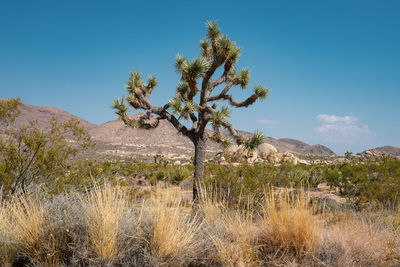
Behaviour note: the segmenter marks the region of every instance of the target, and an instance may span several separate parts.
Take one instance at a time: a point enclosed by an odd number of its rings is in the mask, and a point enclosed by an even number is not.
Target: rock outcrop
[[[277,149],[273,145],[266,143],[262,143],[256,150],[252,151],[247,151],[243,146],[239,146],[235,145],[225,150],[224,153],[220,152],[214,157],[214,161],[221,163],[225,166],[227,164],[223,155],[225,153],[230,158],[233,163],[243,162],[254,163],[261,163],[263,162],[273,164],[275,165],[284,163],[297,164],[299,160],[293,153],[287,152],[279,153]]]

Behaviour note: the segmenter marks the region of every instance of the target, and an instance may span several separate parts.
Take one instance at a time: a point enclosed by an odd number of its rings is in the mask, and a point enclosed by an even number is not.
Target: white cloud
[[[353,116],[353,115],[341,117],[340,116],[323,114],[319,114],[317,117],[317,119],[323,123],[330,124],[341,123],[348,124],[352,124],[357,122],[358,120],[358,118]]]
[[[358,118],[353,115],[343,117],[335,115],[319,114],[316,119],[322,124],[314,129],[318,135],[318,139],[319,138],[326,142],[346,144],[359,144],[364,143],[369,141],[373,135],[369,129],[368,125],[359,123]]]
[[[257,120],[257,122],[262,124],[273,125],[280,124],[280,122],[278,121],[266,119],[259,119],[261,120]]]

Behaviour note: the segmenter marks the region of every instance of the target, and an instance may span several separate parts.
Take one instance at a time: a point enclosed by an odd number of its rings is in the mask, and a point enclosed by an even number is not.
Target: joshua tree
[[[124,98],[114,100],[112,106],[119,117],[127,126],[149,129],[157,127],[160,120],[167,120],[182,134],[193,142],[195,151],[194,160],[195,171],[194,175],[193,200],[197,199],[197,184],[204,179],[206,148],[206,143],[209,138],[227,147],[235,141],[239,145],[243,144],[252,149],[262,142],[263,136],[259,133],[248,139],[242,138],[227,119],[230,114],[229,108],[225,105],[218,109],[218,102],[225,102],[235,107],[247,107],[255,103],[257,99],[265,99],[270,91],[260,85],[255,85],[253,93],[246,99],[242,101],[236,101],[229,92],[232,87],[239,86],[243,89],[248,87],[250,75],[250,70],[246,68],[238,71],[235,66],[239,58],[241,49],[225,35],[221,34],[217,22],[206,22],[207,31],[206,38],[200,41],[201,52],[198,58],[189,61],[179,53],[176,57],[175,70],[181,75],[181,79],[177,86],[175,96],[163,106],[155,106],[150,103],[150,96],[158,83],[155,76],[149,76],[147,84],[142,81],[140,72],[131,72],[126,87],[129,94]],[[135,109],[146,111],[136,119],[129,118],[127,114],[128,108],[125,101]],[[234,140],[224,136],[221,132],[221,128],[227,129]],[[189,129],[181,120],[191,121],[192,125]],[[221,74],[217,79],[212,78],[219,68]],[[212,132],[205,129],[209,122],[212,127]]]

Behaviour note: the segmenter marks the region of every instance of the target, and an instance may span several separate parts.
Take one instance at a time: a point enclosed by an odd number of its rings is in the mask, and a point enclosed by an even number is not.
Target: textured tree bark
[[[194,163],[195,170],[194,173],[193,194],[193,201],[197,203],[198,197],[198,188],[200,184],[204,181],[205,175],[205,166],[206,146],[207,136],[205,133],[201,136],[199,136],[195,138],[194,143],[195,148]]]

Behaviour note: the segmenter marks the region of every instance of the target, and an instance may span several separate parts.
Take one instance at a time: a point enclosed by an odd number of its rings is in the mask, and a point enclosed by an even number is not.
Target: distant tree
[[[353,158],[353,153],[349,151],[346,151],[345,154],[345,158],[350,160],[351,159]]]
[[[18,99],[0,100],[0,188],[3,194],[3,197],[20,192],[24,192],[27,187],[33,183],[44,183],[66,172],[67,161],[77,154],[79,150],[88,148],[93,145],[90,135],[80,125],[79,120],[74,119],[64,122],[58,122],[54,117],[49,120],[49,128],[46,130],[40,129],[37,125],[36,121],[31,121],[28,125],[18,126],[14,123],[17,118],[20,114],[20,110],[19,106],[22,102]]]
[[[157,127],[160,120],[167,120],[182,134],[193,142],[195,151],[194,160],[195,169],[194,174],[195,181],[193,189],[193,200],[197,199],[197,184],[204,179],[206,150],[206,143],[208,138],[225,146],[235,142],[239,145],[245,144],[250,151],[263,141],[263,137],[259,132],[251,138],[244,139],[227,120],[231,113],[228,106],[224,105],[217,110],[218,102],[224,101],[237,108],[250,106],[258,99],[265,99],[270,91],[260,85],[255,85],[253,93],[247,99],[237,102],[229,92],[232,87],[239,86],[243,89],[247,88],[249,84],[250,70],[245,68],[239,71],[235,68],[240,56],[241,49],[225,35],[222,34],[216,22],[206,22],[207,31],[206,38],[200,41],[200,55],[197,59],[188,60],[180,54],[176,55],[175,70],[181,75],[181,79],[177,86],[175,96],[163,106],[155,106],[150,103],[150,96],[158,82],[155,76],[149,76],[147,84],[142,81],[140,72],[131,72],[126,86],[128,94],[125,98],[114,100],[112,105],[120,119],[127,125],[131,127],[148,129]],[[128,110],[125,101],[135,109],[143,110],[146,112],[136,119],[129,118],[127,114]],[[234,140],[225,137],[221,132],[221,128],[226,128]],[[192,125],[189,129],[181,120],[191,121]],[[221,67],[221,74],[216,80],[212,78]],[[210,134],[206,129],[210,122],[214,133]],[[218,93],[212,94],[216,88],[220,88]]]

